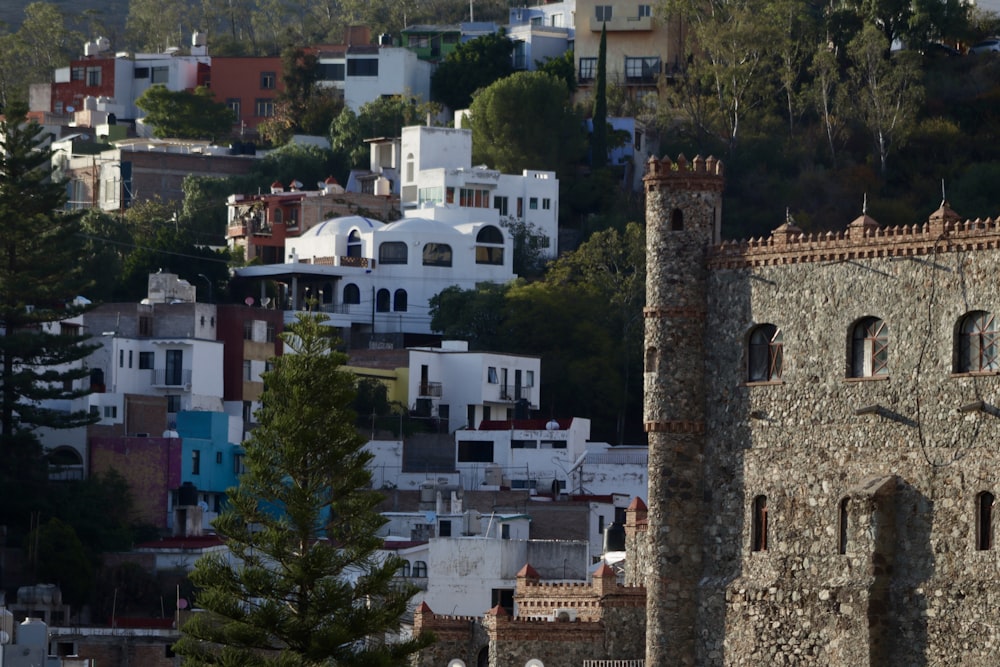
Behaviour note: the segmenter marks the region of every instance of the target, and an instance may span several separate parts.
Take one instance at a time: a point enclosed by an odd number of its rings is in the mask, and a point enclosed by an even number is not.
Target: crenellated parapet
[[[856,219],[844,230],[806,234],[789,219],[766,238],[724,242],[710,248],[708,261],[711,268],[738,268],[821,262],[835,262],[890,257],[906,257],[930,255],[946,252],[994,249],[1000,248],[1000,218],[964,220],[950,208],[946,201],[923,223],[883,228],[866,213]]]
[[[538,579],[518,576],[515,594],[519,619],[557,619],[563,611],[571,610],[575,621],[596,621],[604,619],[610,609],[633,608],[644,608],[646,598],[645,589],[640,586],[625,586],[618,583],[618,575],[611,567],[602,563],[593,573],[590,583],[543,582]]]
[[[712,156],[705,158],[699,155],[690,161],[681,153],[675,162],[668,157],[659,158],[651,156],[647,162],[644,180],[646,191],[649,192],[663,187],[705,189],[707,184],[708,189],[721,191],[724,184],[724,175],[723,162]]]

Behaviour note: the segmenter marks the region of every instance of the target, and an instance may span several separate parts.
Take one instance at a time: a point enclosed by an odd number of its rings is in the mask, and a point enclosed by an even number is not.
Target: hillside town
[[[387,664],[420,667],[613,667],[807,665],[994,665],[1000,634],[989,619],[998,567],[995,516],[1000,357],[998,350],[1000,219],[965,213],[944,182],[917,218],[884,224],[867,189],[826,208],[854,212],[821,230],[808,210],[766,202],[767,232],[746,238],[724,213],[737,180],[752,180],[733,115],[718,154],[682,152],[659,107],[694,76],[698,14],[637,2],[562,1],[510,7],[506,23],[470,20],[455,24],[409,23],[397,36],[349,25],[339,43],[297,44],[294,56],[213,54],[213,35],[196,31],[161,52],[118,51],[109,38],[91,34],[75,57],[29,87],[26,108],[5,105],[0,130],[0,427],[0,667],[165,667],[186,664]],[[541,143],[569,147],[561,126],[542,128],[525,108],[512,128],[499,111],[512,88],[475,87],[461,105],[444,101],[439,73],[488,40],[503,40],[506,81],[557,86],[561,110],[583,140],[573,156],[546,154]],[[296,75],[309,69],[309,89],[336,99],[353,130],[310,135],[294,117]],[[896,144],[884,138],[857,182],[893,181]],[[992,68],[992,49],[970,39],[952,57]],[[507,156],[517,134],[539,152]],[[376,119],[378,110],[403,109],[388,125]],[[566,60],[572,87],[551,72]],[[930,43],[949,48],[944,29]],[[976,200],[966,180],[955,191]]]

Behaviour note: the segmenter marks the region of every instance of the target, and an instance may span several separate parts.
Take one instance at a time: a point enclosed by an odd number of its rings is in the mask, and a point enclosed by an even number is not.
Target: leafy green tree
[[[88,356],[94,347],[84,344],[87,337],[70,330],[62,331],[58,323],[83,311],[74,298],[84,293],[89,279],[82,273],[79,215],[61,212],[67,194],[63,184],[50,179],[51,150],[46,148],[45,137],[38,123],[28,122],[15,110],[10,110],[0,126],[4,150],[0,155],[0,312],[0,487],[5,483],[4,473],[18,475],[18,465],[27,463],[22,456],[33,449],[33,430],[39,427],[71,428],[92,422],[87,412],[70,412],[44,407],[42,401],[79,398],[89,392],[70,385],[88,375],[86,367],[75,363]]]
[[[388,666],[404,664],[405,657],[427,644],[427,637],[393,642],[384,636],[395,631],[414,591],[393,581],[400,564],[398,557],[379,558],[382,540],[374,534],[385,521],[376,508],[382,496],[372,489],[364,440],[354,429],[355,416],[350,408],[354,395],[354,379],[342,369],[346,356],[335,350],[336,340],[322,315],[302,316],[282,337],[293,353],[275,358],[273,370],[265,374],[266,386],[257,418],[260,424],[246,443],[246,471],[237,487],[229,489],[229,504],[216,521],[215,528],[225,540],[232,558],[215,555],[200,558],[190,578],[200,589],[195,602],[205,612],[196,614],[182,627],[182,638],[175,647],[189,665],[323,665]]]
[[[847,113],[840,113],[846,101],[843,82],[835,53],[825,45],[820,47],[814,56],[810,70],[812,77],[812,85],[811,92],[813,103],[821,122],[829,149],[831,162],[836,165],[839,140],[843,135]]]
[[[535,225],[515,217],[501,217],[500,225],[507,230],[513,241],[513,269],[515,274],[522,277],[534,277],[541,273],[544,267],[544,259],[543,254],[553,242]]]
[[[234,119],[232,111],[224,104],[215,101],[211,90],[205,87],[198,87],[193,91],[171,91],[162,85],[158,84],[147,89],[136,101],[136,106],[145,112],[144,121],[154,127],[154,136],[162,138],[208,139],[214,142],[231,134]]]
[[[597,61],[597,70],[595,84],[595,93],[592,117],[593,127],[591,141],[591,163],[594,169],[601,169],[607,165],[608,145],[607,102],[607,84],[606,59],[607,55],[606,34],[606,24],[602,24]]]
[[[94,579],[94,567],[86,552],[83,544],[71,525],[54,518],[39,526],[28,538],[28,559],[35,565],[35,576],[39,583],[53,583],[58,585],[65,601],[74,606],[82,605],[88,601],[93,589]]]
[[[536,61],[536,70],[544,72],[564,81],[570,93],[576,92],[578,85],[576,77],[574,54],[573,50],[567,50],[560,55],[554,58],[548,58],[543,62]]]
[[[510,75],[513,71],[512,55],[514,46],[513,42],[502,32],[485,35],[458,45],[437,67],[431,78],[431,92],[433,98],[453,110],[465,109],[469,107],[474,93],[498,80]]]
[[[452,286],[433,296],[429,301],[432,331],[440,332],[445,338],[469,341],[472,349],[489,350],[503,350],[503,332],[502,327],[505,310],[505,298],[510,286],[493,283],[478,283],[474,289],[464,290],[457,286]]]
[[[561,177],[569,173],[585,154],[586,134],[581,114],[571,106],[567,87],[563,81],[543,72],[518,72],[494,83],[477,94],[471,106],[471,122],[474,164],[486,164],[504,173],[519,173],[525,169],[553,170]]]
[[[305,52],[302,48],[288,48],[282,53],[283,77],[284,88],[277,97],[274,116],[261,123],[258,129],[263,137],[273,144],[280,145],[285,143],[295,134],[326,135],[332,121],[343,109],[343,101],[329,89],[320,88],[316,85],[319,77],[317,54]]]
[[[886,177],[888,156],[894,146],[904,144],[913,129],[923,97],[918,54],[906,51],[889,56],[889,43],[874,26],[867,26],[858,37],[849,44],[848,53],[853,65],[849,71],[852,95],[857,119],[871,134],[881,175]]]

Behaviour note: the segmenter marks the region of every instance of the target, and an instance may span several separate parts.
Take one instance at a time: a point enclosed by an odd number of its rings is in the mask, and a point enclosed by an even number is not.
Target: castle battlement
[[[660,179],[682,179],[694,176],[700,176],[714,179],[723,177],[723,163],[713,156],[705,158],[698,154],[690,163],[684,155],[680,154],[675,162],[668,157],[658,158],[651,156],[647,162],[647,169],[644,181],[654,181]]]

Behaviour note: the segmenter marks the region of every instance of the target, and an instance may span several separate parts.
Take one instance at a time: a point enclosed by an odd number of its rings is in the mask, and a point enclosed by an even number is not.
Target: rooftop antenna
[[[863,195],[863,204],[862,211],[863,215],[867,215],[867,193],[866,191]]]
[[[942,206],[947,203],[945,185],[945,180],[943,177],[941,181],[942,202]]]

